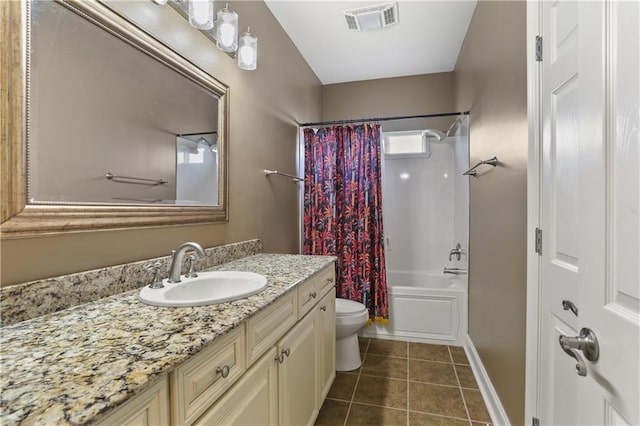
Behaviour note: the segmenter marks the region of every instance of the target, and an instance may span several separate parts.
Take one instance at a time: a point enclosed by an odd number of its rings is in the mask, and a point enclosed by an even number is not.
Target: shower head
[[[438,130],[434,129],[425,129],[427,130],[423,130],[422,135],[424,137],[430,136],[435,137],[438,141],[442,141],[446,136],[444,133]]]
[[[218,150],[216,142],[212,143],[207,139],[203,137],[201,137],[197,140],[197,144],[201,144],[206,146],[211,152],[217,153]]]

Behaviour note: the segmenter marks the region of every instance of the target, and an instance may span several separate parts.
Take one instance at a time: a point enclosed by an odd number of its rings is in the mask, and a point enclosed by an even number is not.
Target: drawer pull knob
[[[284,356],[281,352],[281,354],[275,357],[274,359],[280,363],[281,365],[284,361]]]
[[[226,365],[222,367],[218,367],[216,370],[216,373],[221,375],[223,378],[227,378],[229,376],[230,368],[228,365]]]
[[[323,306],[319,309],[324,312],[326,312],[327,308],[326,305]]]
[[[330,277],[325,280],[329,283],[333,283],[334,281],[335,280],[331,277]]]
[[[291,352],[290,348],[287,348],[281,351],[282,354],[286,355],[286,357],[289,357]]]
[[[311,298],[315,299],[317,295],[315,291],[309,294],[310,298]]]

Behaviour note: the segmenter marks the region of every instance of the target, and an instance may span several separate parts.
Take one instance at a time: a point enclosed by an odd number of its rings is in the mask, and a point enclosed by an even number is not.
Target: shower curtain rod
[[[367,122],[372,121],[388,121],[409,119],[426,118],[441,117],[461,115],[468,115],[470,111],[466,111],[462,112],[453,112],[447,113],[427,114],[420,115],[402,116],[386,117],[374,118],[367,118],[344,120],[340,120],[320,122],[307,123],[299,124],[300,127],[308,127],[324,125],[342,124],[359,123]]]

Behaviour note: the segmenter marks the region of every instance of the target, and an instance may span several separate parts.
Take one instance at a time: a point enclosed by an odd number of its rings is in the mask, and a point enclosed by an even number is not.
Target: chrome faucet
[[[197,254],[201,257],[205,256],[204,250],[200,244],[193,242],[186,242],[180,246],[177,250],[172,250],[172,261],[169,273],[168,283],[179,283],[181,282],[180,278],[183,258],[185,253],[189,250],[195,250]]]
[[[463,254],[465,254],[465,252],[462,248],[460,243],[457,243],[456,247],[450,251],[449,257],[449,261],[451,261],[453,255],[456,255],[457,260],[460,261],[462,253]]]

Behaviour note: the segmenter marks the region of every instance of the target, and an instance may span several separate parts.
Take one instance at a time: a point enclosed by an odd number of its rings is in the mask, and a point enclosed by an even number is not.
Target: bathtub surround
[[[262,309],[270,305],[302,281],[312,276],[335,261],[335,257],[313,257],[297,255],[259,254],[234,261],[213,269],[247,271],[263,274],[270,284],[263,292],[248,298],[222,304],[189,308],[160,308],[143,304],[137,300],[137,292],[133,291],[55,313],[3,328],[0,338],[0,361],[4,372],[0,376],[1,402],[0,421],[1,425],[26,424],[80,424],[95,423],[99,418],[152,385],[155,381]]]
[[[0,318],[2,327],[23,321],[139,288],[150,283],[153,273],[144,268],[151,263],[159,262],[163,264],[161,271],[163,279],[167,277],[171,259],[171,255],[120,265],[26,283],[0,289]],[[262,242],[256,239],[209,248],[205,250],[206,257],[195,259],[196,270],[210,269],[215,266],[262,252]],[[181,273],[186,273],[186,262],[183,263]]]

